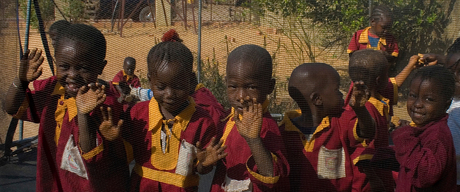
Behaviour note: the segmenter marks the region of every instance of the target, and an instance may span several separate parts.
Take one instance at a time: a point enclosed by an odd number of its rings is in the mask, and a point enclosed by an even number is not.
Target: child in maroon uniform
[[[372,10],[372,14],[370,20],[371,26],[364,29],[359,30],[353,35],[347,50],[351,57],[352,53],[356,51],[369,48],[377,50],[381,50],[387,52],[389,56],[387,58],[389,62],[393,64],[398,56],[399,52],[398,45],[394,36],[392,36],[389,32],[392,26],[391,12],[389,8],[385,6],[377,6]]]
[[[343,96],[339,89],[340,83],[340,76],[331,66],[321,63],[308,63],[298,66],[292,73],[289,82],[289,93],[299,106],[301,111],[295,111],[287,112],[280,126],[288,153],[287,157],[291,168],[290,177],[291,191],[351,191],[353,175],[350,159],[350,154],[353,146],[364,138],[373,137],[375,130],[374,122],[363,104],[367,100],[362,82],[355,84],[354,91],[350,104],[357,113],[345,115],[343,108]]]
[[[227,70],[226,75],[227,93],[229,101],[232,107],[231,113],[227,117],[228,120],[219,127],[219,135],[222,135],[222,140],[228,148],[224,151],[229,155],[218,163],[211,191],[289,191],[289,185],[286,179],[289,172],[289,168],[284,155],[284,147],[281,135],[275,120],[270,115],[267,109],[268,105],[267,95],[271,93],[274,89],[275,81],[272,77],[272,62],[270,54],[264,49],[255,45],[242,45],[231,52],[227,61]]]
[[[119,95],[119,101],[121,101],[125,100],[125,97],[130,94],[130,87],[136,88],[141,86],[139,79],[134,73],[136,66],[136,61],[134,58],[130,57],[126,57],[124,60],[123,70],[119,71],[114,77],[112,81],[113,86],[116,88],[115,93],[116,91]]]
[[[128,160],[132,154],[136,163],[131,178],[131,191],[197,191],[199,176],[194,172],[205,173],[211,171],[214,164],[220,159],[225,157],[225,147],[221,147],[222,142],[216,143],[214,137],[216,133],[216,128],[211,118],[206,111],[196,105],[190,94],[193,89],[191,85],[193,61],[193,56],[189,49],[179,42],[163,42],[154,46],[150,51],[147,58],[148,66],[148,76],[152,90],[154,94],[154,99],[136,104],[130,111],[129,117],[125,121],[122,135],[126,142]],[[202,149],[203,145],[207,145],[206,149]]]
[[[37,191],[113,191],[126,189],[129,170],[124,159],[118,159],[109,153],[113,146],[121,143],[107,141],[97,130],[98,122],[101,117],[98,106],[111,107],[114,113],[114,120],[117,120],[121,110],[121,105],[117,104],[116,99],[105,87],[97,83],[97,78],[102,72],[105,66],[106,42],[104,37],[100,31],[93,27],[81,24],[76,24],[70,26],[61,33],[55,50],[56,64],[56,76],[41,80],[36,80],[41,74],[42,70],[40,66],[43,61],[40,50],[28,51],[21,61],[18,76],[10,87],[7,97],[9,100],[5,106],[8,113],[13,114],[18,118],[29,121],[40,123],[37,164]],[[33,82],[34,92],[28,89],[29,82]]]

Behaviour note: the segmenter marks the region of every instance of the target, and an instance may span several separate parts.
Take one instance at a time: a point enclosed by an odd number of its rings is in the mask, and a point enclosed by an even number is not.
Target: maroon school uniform
[[[204,144],[208,144],[212,137],[216,136],[216,127],[206,111],[199,107],[195,107],[195,103],[191,97],[188,106],[179,114],[175,117],[173,127],[165,132],[160,131],[165,124],[158,104],[155,99],[138,103],[130,111],[130,116],[123,129],[123,137],[129,144],[125,145],[133,149],[132,154],[128,149],[128,156],[133,155],[136,163],[131,178],[131,191],[198,191],[199,176],[195,172],[196,159],[195,144],[199,141]]]
[[[413,191],[456,191],[456,159],[452,136],[447,123],[448,114],[440,120],[431,122],[423,127],[404,126],[392,132],[392,136],[395,147],[394,148],[396,158],[400,164],[399,175],[396,184],[396,191],[404,192]]]
[[[398,88],[394,78],[390,78],[386,87],[381,93],[377,93],[377,97],[370,97],[365,106],[368,111],[376,123],[376,132],[374,137],[372,140],[367,139],[362,142],[357,144],[354,151],[351,155],[353,165],[358,165],[353,167],[354,172],[353,183],[353,191],[359,192],[364,191],[371,191],[371,189],[365,174],[360,171],[358,162],[364,160],[372,160],[375,149],[388,147],[389,133],[388,134],[390,117],[392,113],[392,105],[397,104]],[[390,170],[375,168],[374,170],[379,178],[380,178],[386,187],[386,191],[394,191],[394,181]],[[352,94],[353,82],[351,85],[345,101],[346,107],[345,113],[355,114],[354,112],[348,104]]]
[[[286,113],[284,119],[280,124],[280,128],[283,132],[283,137],[287,152],[287,157],[291,170],[289,177],[292,191],[351,191],[353,175],[350,156],[354,145],[363,141],[358,135],[356,131],[357,120],[354,114],[345,113],[339,118],[333,118],[325,117],[320,124],[315,130],[313,134],[306,135],[299,130],[293,123],[291,119],[301,116],[301,111],[292,111]]]
[[[130,85],[135,88],[140,87],[141,85],[138,77],[134,74],[131,76],[132,75],[128,75],[123,71],[125,70],[121,70],[115,75],[112,81],[112,84],[117,85],[121,82],[126,82],[128,86],[129,85]]]
[[[398,57],[399,51],[398,45],[396,40],[391,34],[387,34],[385,38],[379,38],[379,40],[377,44],[377,47],[371,47],[371,43],[369,41],[369,29],[372,27],[367,27],[367,28],[359,30],[358,31],[354,33],[348,47],[347,52],[347,53],[351,53],[355,51],[370,48],[377,50],[380,50],[385,51],[389,54],[395,57]]]
[[[208,111],[213,120],[216,126],[220,124],[222,119],[225,118],[225,111],[222,105],[221,105],[210,91],[210,90],[205,87],[204,86],[204,85],[200,83],[196,86],[195,91],[192,95],[193,98],[197,106],[199,106]]]
[[[43,191],[113,191],[126,189],[129,171],[125,160],[118,159],[109,152],[117,142],[105,141],[98,132],[97,137],[97,146],[88,153],[83,153],[80,148],[77,120],[77,110],[74,98],[65,99],[64,95],[65,91],[63,87],[58,83],[56,77],[54,76],[50,78],[42,80],[37,80],[33,82],[34,91],[27,90],[27,97],[16,116],[24,120],[40,123],[39,132],[39,138],[37,160],[37,180],[36,191]],[[114,122],[117,121],[121,111],[121,105],[116,102],[116,98],[109,92],[106,92],[107,96],[103,105],[112,107],[113,110]],[[96,110],[89,115],[96,116],[96,119],[101,119],[100,111]]]
[[[263,116],[262,125],[260,134],[264,147],[271,153],[273,161],[273,177],[265,176],[258,174],[257,168],[250,149],[244,138],[239,134],[233,118],[234,112],[233,107],[228,119],[228,121],[219,128],[219,135],[223,134],[222,139],[227,147],[225,151],[228,154],[226,158],[218,162],[211,191],[251,191],[255,192],[262,191],[289,191],[289,184],[287,178],[289,171],[289,166],[285,157],[285,151],[283,141],[279,130],[275,120],[270,115],[266,109],[268,105],[268,99],[263,106],[265,112]]]

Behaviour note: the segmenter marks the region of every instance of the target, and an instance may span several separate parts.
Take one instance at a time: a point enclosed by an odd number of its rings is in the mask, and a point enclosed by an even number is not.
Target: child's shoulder
[[[53,76],[45,79],[37,80],[33,81],[33,88],[35,91],[39,91],[44,90],[53,91],[55,87],[57,82],[58,82],[56,76]]]

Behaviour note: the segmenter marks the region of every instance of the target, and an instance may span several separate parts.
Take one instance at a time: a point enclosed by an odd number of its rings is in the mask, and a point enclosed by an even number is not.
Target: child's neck
[[[182,103],[182,105],[177,111],[171,112],[168,111],[161,106],[160,105],[160,110],[162,114],[165,119],[173,119],[188,106],[188,102],[186,100],[186,103],[185,101],[183,105]]]
[[[373,28],[371,27],[368,32],[368,35],[375,38],[379,38],[378,34],[377,36]]]
[[[294,119],[294,120],[297,124],[298,125],[302,127],[312,128],[316,128],[321,123],[323,118],[324,118],[323,115],[319,115],[322,113],[320,113],[316,110],[313,110],[313,113],[311,109],[301,109],[302,115],[297,118]]]

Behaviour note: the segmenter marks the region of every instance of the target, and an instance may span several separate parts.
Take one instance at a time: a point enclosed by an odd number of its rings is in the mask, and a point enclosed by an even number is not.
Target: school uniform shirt
[[[422,127],[412,127],[416,125],[405,126],[397,129],[391,133],[395,147],[394,147],[396,159],[400,164],[399,175],[396,181],[396,191],[406,192],[409,191],[456,191],[456,166],[455,151],[451,133],[447,124],[448,114],[441,119],[431,122]]]
[[[192,95],[193,98],[196,104],[197,105],[208,111],[213,120],[215,124],[216,125],[218,125],[223,122],[221,120],[225,118],[225,111],[223,107],[217,100],[214,96],[209,89],[208,89],[201,83],[196,86],[195,91]]]
[[[128,86],[129,85],[130,85],[135,88],[140,87],[141,85],[138,77],[134,74],[131,76],[132,75],[127,75],[124,70],[121,70],[115,75],[112,81],[112,84],[115,85],[119,85],[120,82],[126,82]]]
[[[33,82],[34,91],[27,90],[27,97],[16,115],[19,119],[40,123],[38,137],[37,172],[36,191],[114,191],[127,188],[127,181],[129,174],[129,169],[124,159],[118,159],[110,152],[117,143],[117,141],[111,142],[104,140],[98,131],[97,136],[96,147],[87,153],[82,152],[80,148],[77,115],[77,108],[75,102],[75,98],[65,98],[65,90],[57,80],[55,76],[42,80],[37,80]],[[107,96],[103,106],[111,106],[115,123],[117,122],[121,111],[121,105],[116,102],[116,98],[109,91],[105,91]],[[99,110],[94,110],[90,115],[95,117],[96,121],[103,119]]]
[[[394,78],[389,78],[387,86],[381,93],[377,93],[376,97],[370,97],[365,106],[369,113],[376,123],[376,132],[374,138],[370,139],[366,139],[362,142],[354,146],[355,148],[354,152],[350,155],[353,163],[353,170],[354,174],[353,181],[353,191],[371,191],[370,186],[365,174],[359,170],[359,161],[367,160],[371,160],[377,149],[381,148],[385,148],[389,146],[389,125],[392,106],[397,103],[398,91],[398,87]],[[374,170],[385,186],[386,191],[393,191],[394,187],[394,182],[391,170],[383,169],[376,167]],[[348,104],[352,94],[353,86],[352,82],[349,91],[345,100],[346,105],[344,113],[348,113],[351,115],[356,115],[352,108]],[[385,98],[382,94],[387,96]]]
[[[449,117],[447,121],[448,123],[449,128],[451,132],[454,144],[456,156],[457,174],[457,185],[460,185],[460,100],[455,98],[454,98],[450,107],[447,111],[448,114],[449,112]]]
[[[275,121],[267,110],[268,104],[268,100],[266,100],[263,105],[264,112],[262,121],[262,125],[260,135],[265,149],[271,153],[273,166],[273,177],[260,175],[250,149],[245,139],[239,133],[235,124],[234,117],[234,107],[227,117],[228,121],[219,128],[219,135],[223,135],[221,139],[227,147],[225,151],[228,155],[217,164],[211,191],[215,192],[220,191],[234,192],[239,191],[251,191],[255,192],[262,191],[289,191],[289,183],[287,179],[289,172],[289,166],[285,157],[285,150],[282,138],[278,127]]]
[[[352,164],[349,154],[353,152],[353,146],[363,141],[358,135],[356,131],[357,121],[355,117],[344,114],[340,117],[325,117],[312,134],[305,134],[301,132],[297,126],[291,120],[302,115],[300,111],[291,111],[285,113],[284,118],[280,124],[280,130],[282,130],[284,140],[287,152],[287,157],[291,170],[289,177],[292,191],[351,191],[353,175]]]
[[[382,37],[378,39],[378,40],[377,46],[373,47],[371,44],[369,37],[369,29],[372,27],[367,27],[367,28],[359,30],[358,31],[354,33],[348,47],[347,52],[347,53],[351,53],[358,50],[370,48],[377,50],[382,50],[395,57],[398,57],[399,51],[396,39],[390,34],[387,34],[386,37]]]
[[[129,156],[133,155],[136,164],[131,175],[131,191],[198,191],[199,176],[195,174],[196,158],[196,153],[195,144],[199,141],[206,146],[210,141],[212,137],[216,136],[216,127],[206,111],[201,108],[196,106],[192,98],[189,98],[189,103],[187,107],[174,118],[172,127],[167,126],[168,122],[164,120],[158,104],[155,99],[138,103],[130,110],[130,114],[123,129],[123,136],[126,141],[126,146],[129,161]],[[132,151],[128,150],[132,147]]]

